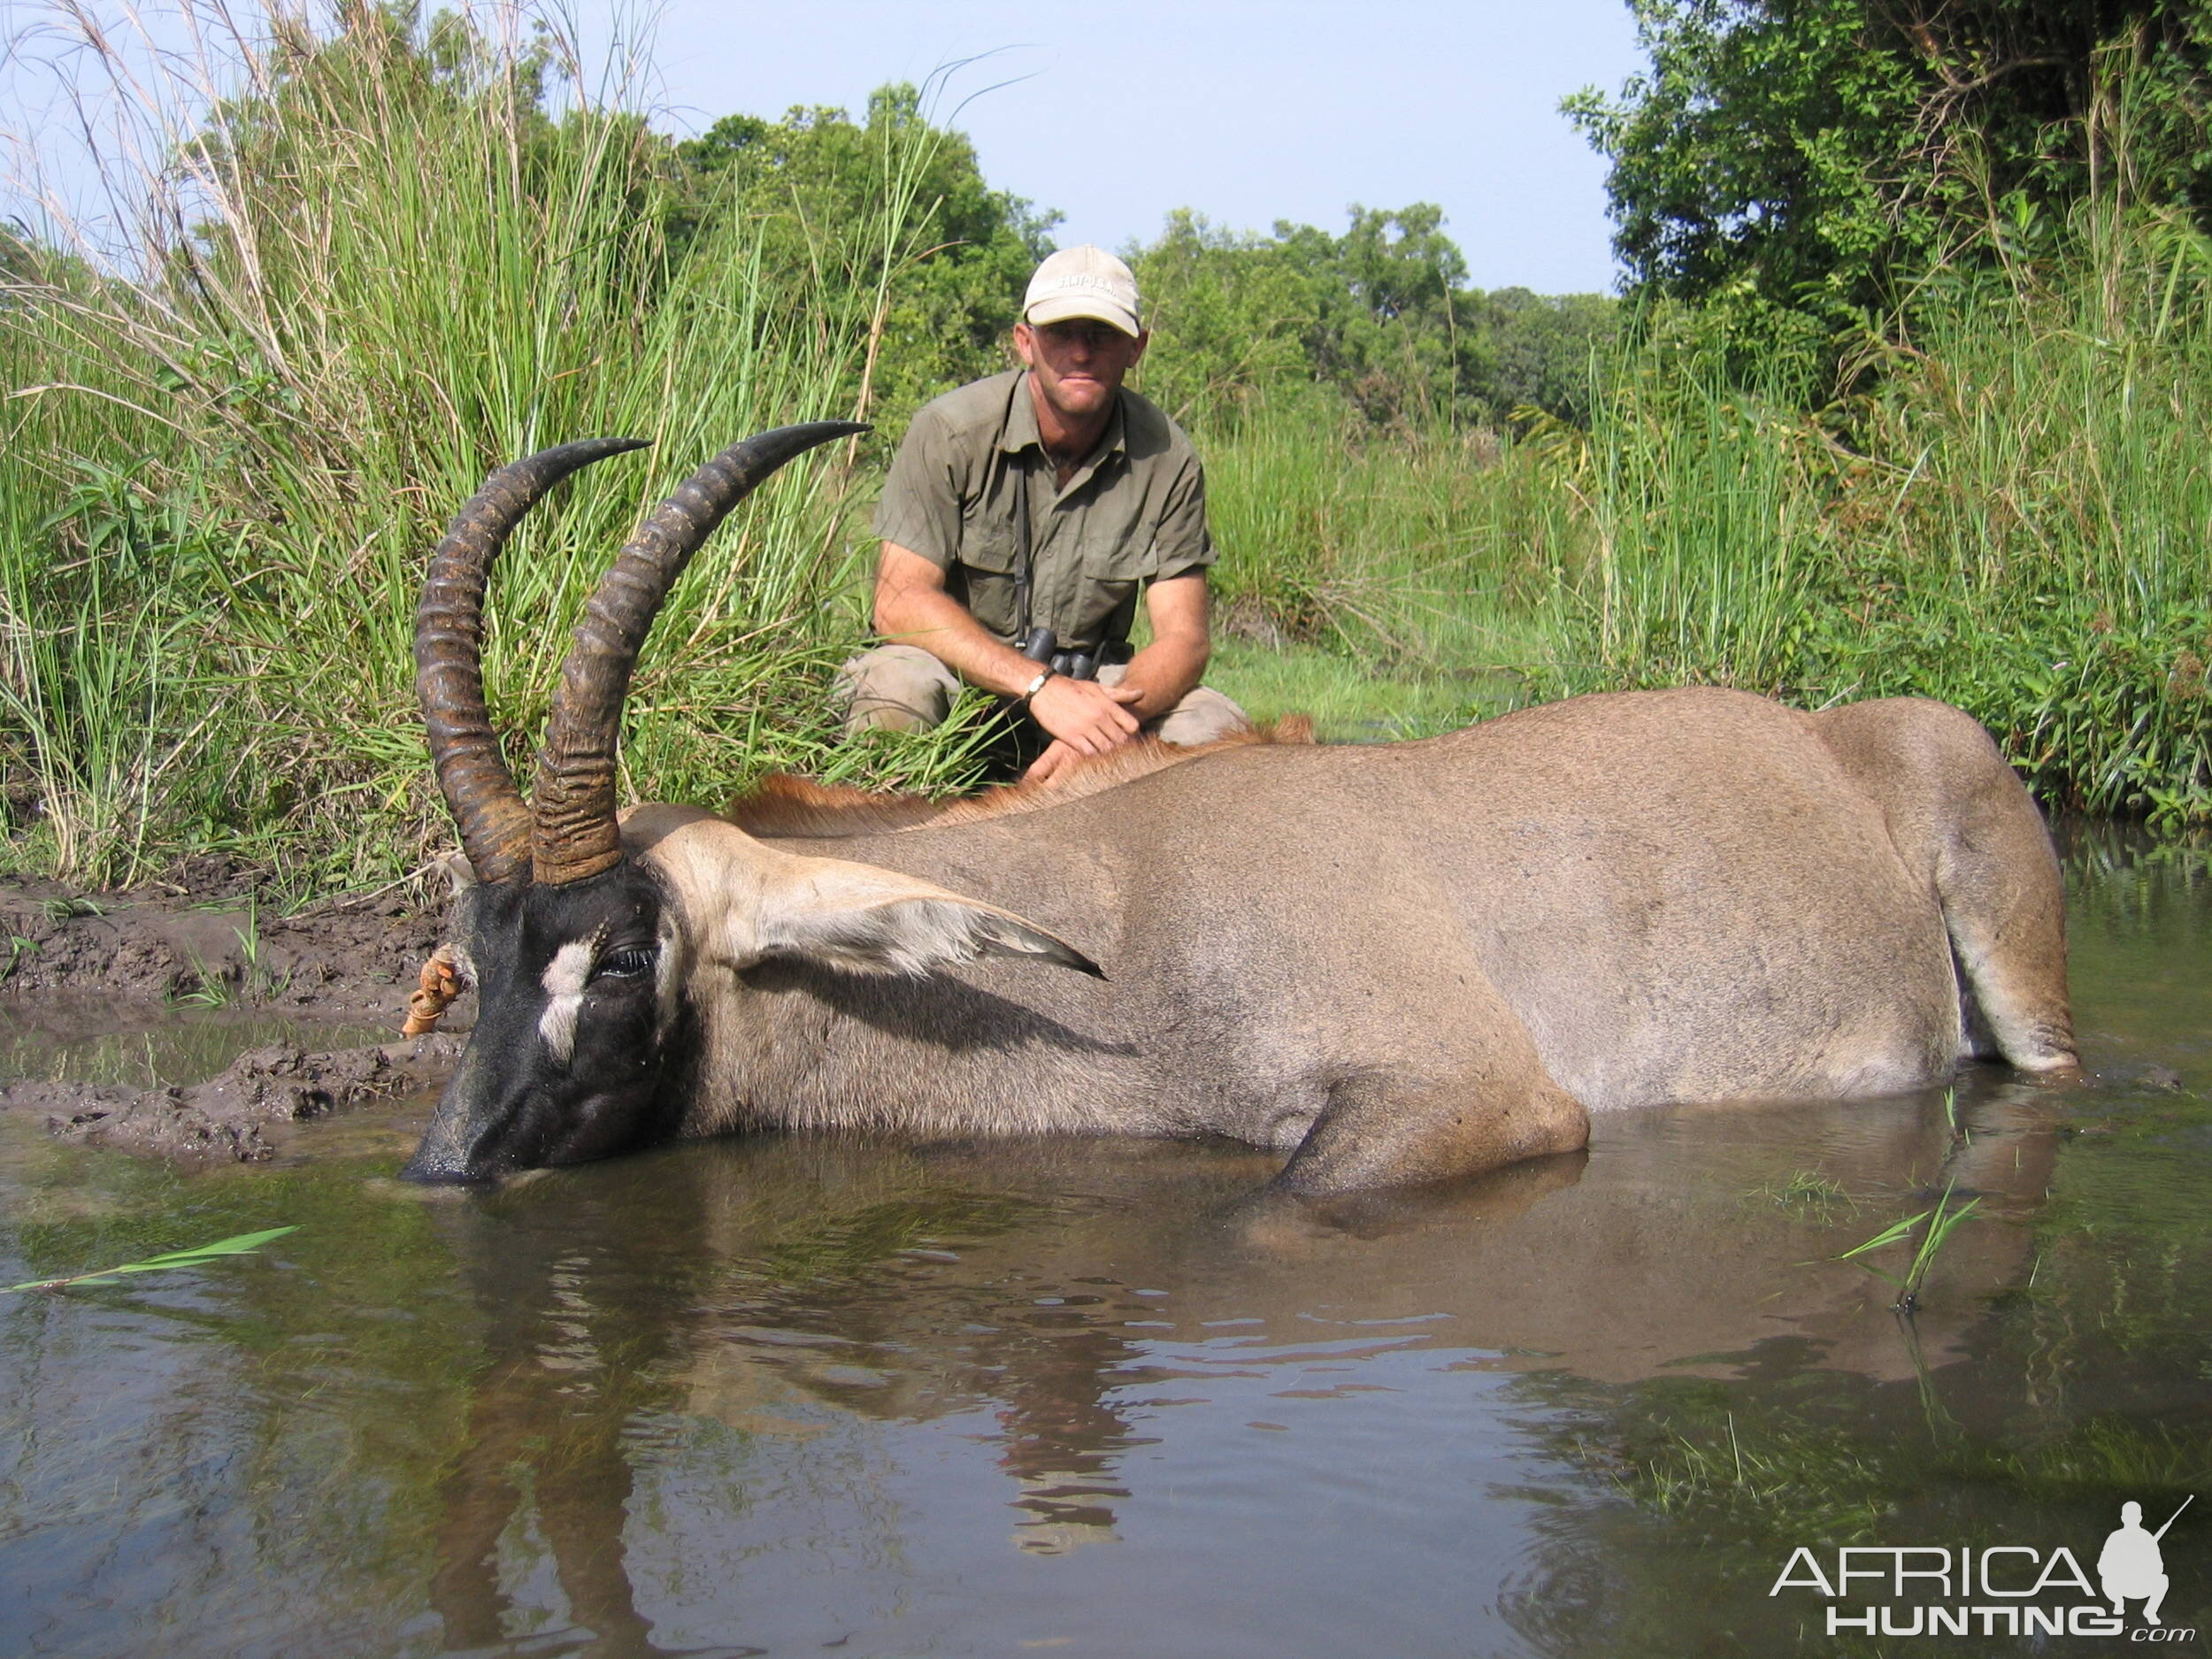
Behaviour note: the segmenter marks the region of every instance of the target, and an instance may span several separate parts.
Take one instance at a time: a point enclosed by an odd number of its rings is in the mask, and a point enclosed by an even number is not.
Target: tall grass
[[[196,6],[197,55],[153,60],[55,6],[50,26],[80,32],[78,98],[138,136],[103,155],[109,198],[137,204],[119,264],[93,227],[60,218],[9,268],[0,299],[0,359],[9,376],[0,480],[0,735],[12,764],[12,857],[85,880],[128,878],[160,847],[243,834],[261,856],[310,862],[302,881],[324,886],[387,870],[431,835],[435,821],[412,704],[410,626],[423,559],[442,521],[497,464],[575,435],[626,432],[655,441],[645,458],[609,462],[565,487],[514,540],[494,588],[486,661],[495,719],[524,766],[580,601],[642,509],[733,438],[787,420],[848,413],[882,294],[849,279],[907,235],[922,154],[887,138],[876,218],[817,229],[810,270],[765,270],[759,224],[730,212],[710,221],[679,266],[662,241],[665,151],[629,110],[625,65],[597,98],[559,34],[518,37],[511,12],[486,8],[419,32],[362,8],[333,35],[279,10],[255,35],[213,4]],[[668,604],[633,698],[630,780],[648,794],[727,787],[751,764],[819,744],[824,721],[791,696],[794,675],[834,650],[849,458],[790,467],[709,550]]]
[[[922,250],[929,127],[885,123],[866,213],[803,227],[803,260],[775,262],[759,219],[710,211],[678,257],[666,235],[670,152],[635,113],[638,65],[586,70],[550,16],[488,4],[414,29],[366,7],[321,32],[281,8],[250,26],[219,0],[196,0],[196,53],[150,58],[60,0],[34,12],[71,48],[88,127],[127,134],[102,156],[113,227],[48,214],[30,243],[0,237],[0,863],[88,883],[132,878],[190,848],[229,844],[311,890],[390,877],[443,837],[413,711],[409,636],[417,582],[441,523],[493,466],[549,442],[611,432],[656,441],[566,484],[516,538],[495,586],[486,658],[494,718],[525,772],[570,622],[637,516],[708,455],[749,431],[865,405],[895,297]],[[2205,678],[2212,655],[2212,246],[2184,226],[2085,218],[2062,258],[1930,288],[1910,335],[1868,344],[1855,395],[1816,413],[1724,379],[1678,316],[1659,315],[1596,373],[1588,427],[1533,419],[1511,434],[1374,431],[1311,385],[1192,425],[1209,467],[1224,632],[1217,683],[1268,710],[1325,694],[1340,735],[1426,729],[1532,696],[1693,680],[1735,684],[1807,704],[1907,692],[1947,697],[1984,719],[2047,800],[2183,819],[2212,818]],[[762,765],[929,785],[971,764],[968,733],[884,748],[836,743],[823,681],[864,626],[854,525],[884,451],[856,446],[791,467],[719,535],[670,601],[631,698],[624,780],[634,794],[713,801]]]
[[[1689,314],[1659,311],[1599,365],[1588,427],[1527,418],[1501,456],[1430,435],[1355,439],[1305,408],[1249,411],[1203,447],[1210,461],[1230,621],[1256,607],[1281,632],[1394,674],[1517,668],[1530,697],[1701,681],[1741,687],[1807,706],[1888,695],[1939,696],[1980,718],[2047,802],[2177,821],[2212,819],[2212,244],[2184,224],[2085,211],[2064,250],[2041,265],[1977,276],[1944,273],[1918,300],[1910,334],[1864,342],[1849,378],[1863,389],[1816,411],[1731,375]]]
[[[1501,439],[1489,430],[1384,434],[1364,431],[1348,413],[1318,398],[1260,407],[1197,437],[1207,468],[1210,526],[1220,553],[1213,583],[1222,633],[1308,659],[1317,647],[1371,680],[1401,687],[1394,701],[1464,719],[1474,707],[1494,708],[1530,664],[1549,658],[1557,644],[1555,622],[1543,607],[1559,561],[1571,557],[1581,534],[1548,481],[1529,466],[1507,466]],[[1223,683],[1271,710],[1278,665],[1233,648]],[[1344,725],[1385,729],[1407,710],[1381,704],[1371,689],[1366,718]],[[1333,679],[1305,671],[1286,677],[1333,701]]]
[[[1548,691],[1708,680],[1743,686],[1809,705],[1875,695],[1927,695],[1955,702],[1983,719],[2044,798],[2068,805],[2196,821],[2212,816],[2205,676],[2212,625],[2212,245],[2185,226],[2087,219],[2065,262],[2000,280],[1956,280],[1924,297],[1915,337],[1870,349],[1870,391],[1811,415],[1727,388],[1692,351],[1655,331],[1616,370],[1586,440],[1556,441],[1546,459],[1555,481],[1581,501],[1591,544],[1559,590],[1560,623],[1572,643],[1541,678]]]

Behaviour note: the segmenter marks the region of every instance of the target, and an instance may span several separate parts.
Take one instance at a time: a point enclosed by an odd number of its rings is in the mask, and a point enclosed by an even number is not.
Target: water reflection
[[[525,1194],[445,1208],[435,1220],[480,1316],[487,1363],[473,1382],[458,1455],[439,1486],[434,1562],[427,1590],[449,1652],[497,1647],[518,1625],[516,1598],[502,1571],[503,1541],[520,1522],[541,1540],[572,1623],[589,1639],[537,1643],[533,1651],[657,1655],[629,1584],[623,1529],[634,1481],[626,1430],[642,1415],[670,1409],[669,1349],[684,1338],[703,1258],[680,1242],[698,1236],[693,1190],[679,1180],[654,1194],[652,1227],[638,1236],[636,1211],[590,1189],[565,1192],[551,1203]]]
[[[1230,1146],[1055,1142],[916,1148],[790,1140],[693,1147],[528,1179],[489,1198],[426,1194],[388,1181],[421,1115],[310,1127],[288,1167],[191,1177],[21,1143],[0,1164],[10,1279],[288,1220],[309,1223],[273,1259],[196,1279],[0,1307],[0,1580],[30,1588],[28,1610],[0,1605],[0,1651],[256,1654],[603,1653],[1540,1654],[1772,1652],[1798,1642],[1794,1615],[1764,1594],[1786,1540],[2101,1537],[2119,1501],[2212,1486],[2211,1133],[2195,1093],[2212,956],[2202,859],[2163,865],[2098,841],[2076,855],[2078,993],[2094,1087],[2051,1089],[1978,1071],[1952,1096],[1689,1109],[1601,1118],[1592,1152],[1443,1191],[1303,1212],[1249,1202],[1272,1160]],[[1893,1287],[1839,1253],[1946,1192],[1980,1202],[1934,1263],[1916,1318],[1899,1320]],[[2172,1623],[2199,1622],[2212,1563],[2183,1526],[2169,1540]]]
[[[1369,1202],[1325,1216],[1254,1209],[1248,1194],[1266,1163],[1233,1148],[1068,1142],[912,1150],[784,1141],[687,1148],[547,1178],[444,1217],[441,1230],[480,1309],[488,1363],[474,1386],[464,1448],[442,1486],[432,1596],[449,1648],[488,1648],[516,1632],[517,1551],[548,1557],[568,1624],[612,1653],[657,1652],[628,1568],[641,1463],[664,1501],[721,1508],[718,1525],[742,1529],[757,1489],[743,1477],[713,1493],[670,1481],[688,1421],[710,1420],[769,1453],[780,1481],[842,1425],[962,1424],[960,1440],[986,1449],[1018,1552],[1047,1557],[1120,1539],[1128,1513],[1156,1520],[1156,1462],[1175,1420],[1233,1402],[1257,1435],[1313,1435],[1348,1407],[1357,1424],[1390,1392],[1467,1401],[1465,1378],[1555,1371],[1585,1384],[1676,1375],[1781,1378],[1846,1370],[1875,1383],[1920,1379],[1966,1351],[1985,1301],[2029,1272],[2032,1235],[2016,1219],[2040,1202],[2058,1141],[2047,1094],[1999,1081],[1947,1106],[1941,1095],[1854,1106],[1713,1109],[1608,1120],[1591,1165],[1563,1158],[1445,1192]],[[1919,1325],[1901,1333],[1888,1287],[1855,1265],[1823,1259],[1946,1184],[1992,1212],[1941,1261]],[[881,1524],[896,1475],[876,1469],[834,1525]],[[1833,1198],[1790,1197],[1790,1179],[1816,1171]],[[1208,1469],[1194,1485],[1202,1509],[1225,1501]],[[1309,1473],[1333,1487],[1355,1474],[1325,1458]],[[1213,1523],[1249,1525],[1233,1502]]]
[[[96,994],[49,990],[26,1008],[0,1002],[0,1084],[27,1079],[145,1088],[202,1082],[221,1071],[242,1053],[270,1043],[302,1042],[326,1049],[389,1041],[390,1023],[304,1022],[294,1016],[265,1010],[121,1005]]]

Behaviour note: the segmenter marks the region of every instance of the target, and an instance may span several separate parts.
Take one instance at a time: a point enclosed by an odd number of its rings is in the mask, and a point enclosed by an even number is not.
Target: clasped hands
[[[1102,755],[1134,740],[1141,726],[1134,709],[1144,695],[1141,688],[1126,685],[1107,686],[1094,680],[1078,680],[1055,673],[1029,701],[1030,714],[1054,741],[1024,773],[1024,782],[1048,782],[1081,757]]]

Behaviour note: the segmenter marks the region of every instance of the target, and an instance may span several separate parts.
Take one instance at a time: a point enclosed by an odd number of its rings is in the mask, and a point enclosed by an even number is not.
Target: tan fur
[[[1902,699],[1808,715],[1738,692],[1697,688],[1575,698],[1422,741],[1341,747],[1246,741],[1210,752],[1136,749],[1085,767],[1068,787],[1006,789],[914,819],[857,793],[775,784],[755,798],[798,803],[807,833],[775,842],[702,810],[648,804],[625,820],[626,855],[654,872],[678,933],[665,949],[686,1010],[666,1085],[682,1135],[781,1129],[866,1130],[944,1139],[1049,1132],[1225,1136],[1292,1155],[1277,1184],[1308,1197],[1440,1179],[1584,1145],[1590,1114],[1674,1102],[1838,1098],[1939,1086],[1968,1053],[1990,1052],[2039,1073],[2073,1065],[2059,872],[2036,809],[1987,735],[1955,709]],[[436,1169],[468,1169],[466,1090],[449,1094],[419,1157]]]
[[[1147,737],[1100,757],[1085,757],[1048,782],[1000,785],[973,796],[939,801],[922,795],[866,791],[847,786],[823,784],[788,774],[769,774],[727,805],[721,816],[751,834],[798,838],[833,838],[910,828],[975,823],[1066,803],[1210,754],[1258,745],[1314,743],[1312,721],[1306,715],[1292,714],[1207,744],[1179,747]]]
[[[799,856],[765,848],[725,820],[698,810],[648,803],[627,815],[622,829],[627,847],[653,857],[677,892],[686,894],[691,961],[724,971],[748,967],[778,953],[810,955],[850,972],[918,974],[942,965],[990,956],[1037,956],[1095,972],[1088,959],[1058,939],[1010,912],[898,873],[840,859]]]

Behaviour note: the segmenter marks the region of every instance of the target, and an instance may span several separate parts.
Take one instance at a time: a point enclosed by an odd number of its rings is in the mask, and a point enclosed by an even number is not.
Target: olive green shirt
[[[1025,474],[1032,530],[1029,627],[1052,627],[1063,649],[1094,649],[1104,641],[1126,639],[1140,592],[1153,581],[1204,569],[1216,557],[1206,528],[1202,469],[1187,436],[1157,406],[1125,388],[1099,443],[1061,488],[1040,436],[1026,371],[1012,371],[974,382],[933,400],[918,412],[894,460],[874,520],[876,534],[928,560],[946,572],[946,591],[1001,641],[1018,648],[1023,640],[1014,580],[1020,552],[1015,517],[1020,481]]]

